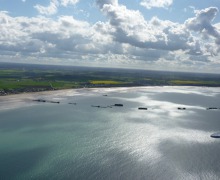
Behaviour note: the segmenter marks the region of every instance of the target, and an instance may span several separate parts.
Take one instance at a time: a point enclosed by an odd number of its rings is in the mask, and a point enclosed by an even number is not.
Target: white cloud
[[[96,2],[100,9],[101,9],[106,5],[110,5],[117,6],[118,4],[118,0],[96,0]]]
[[[145,59],[146,61],[155,59],[157,60],[164,56],[170,52],[178,54],[181,50],[183,53],[182,57],[186,59],[195,59],[195,61],[199,61],[199,59],[204,62],[209,62],[209,57],[218,55],[220,49],[218,45],[219,41],[219,33],[216,27],[211,24],[218,11],[217,8],[209,8],[199,11],[195,11],[196,15],[195,17],[188,20],[183,24],[176,23],[169,21],[165,20],[161,20],[154,16],[150,21],[146,21],[143,16],[139,11],[129,10],[124,6],[117,3],[117,1],[108,1],[105,5],[102,1],[96,0],[97,3],[103,13],[109,18],[109,22],[113,29],[111,33],[113,40],[119,43],[124,44],[128,44],[134,48],[139,48],[144,50],[150,54],[146,54],[141,58],[136,54],[135,56],[141,59]],[[199,28],[203,28],[202,33],[204,37],[210,38],[215,39],[215,44],[211,41],[207,42],[204,38],[204,40],[191,31],[198,31]],[[152,51],[148,50],[153,50],[158,51],[157,57],[152,59]],[[171,59],[168,55],[166,58]],[[164,51],[167,53],[160,53]],[[129,52],[135,52],[130,50]],[[174,58],[178,56],[173,56]]]
[[[195,10],[196,17],[188,19],[185,24],[191,30],[198,32],[202,32],[206,31],[206,33],[214,37],[218,37],[219,36],[219,32],[216,31],[215,27],[211,24],[216,16],[218,12],[218,8],[214,7],[210,7],[202,10]]]
[[[174,0],[142,0],[140,4],[146,8],[149,9],[156,7],[157,8],[167,8],[172,5],[173,1]]]
[[[62,6],[66,6],[65,7],[69,5],[73,5],[77,3],[78,3],[79,0],[61,0],[60,2]]]
[[[25,56],[51,57],[56,58],[60,58],[81,59],[81,56],[85,54],[92,56],[95,54],[108,53],[108,48],[113,49],[115,48],[114,44],[115,43],[111,44],[111,39],[109,33],[108,26],[110,25],[103,23],[96,23],[95,25],[91,25],[84,21],[79,21],[75,19],[71,16],[62,16],[57,19],[53,20],[49,18],[41,17],[32,18],[20,17],[12,17],[4,12],[0,12],[0,21],[1,25],[0,34],[0,52],[1,56],[9,55],[14,56],[18,54]],[[117,47],[115,51],[119,49]]]
[[[220,68],[220,63],[213,56],[218,56],[219,48],[217,41],[218,37],[217,35],[220,29],[220,24],[212,24],[215,16],[218,11],[214,8],[206,9],[195,12],[195,16],[182,24],[166,20],[162,20],[157,17],[152,17],[148,22],[144,17],[140,11],[129,10],[124,6],[119,4],[117,0],[96,0],[97,4],[101,11],[107,18],[106,22],[98,22],[91,24],[85,21],[78,20],[71,16],[60,16],[54,19],[40,16],[30,18],[26,17],[13,17],[6,12],[0,12],[0,22],[1,26],[0,33],[0,59],[27,59],[31,61],[38,59],[45,61],[53,60],[56,62],[71,62],[89,65],[126,66],[152,68],[162,69],[169,64],[171,70],[176,68],[184,70],[189,70],[197,69],[197,65],[200,65],[201,69],[211,67]],[[58,4],[62,1],[50,1]],[[200,34],[203,38],[199,38]]]
[[[188,19],[185,23],[186,28],[187,28],[191,31],[193,31],[199,33],[206,42],[203,47],[207,50],[206,51],[212,53],[210,54],[216,56],[220,50],[220,30],[217,25],[212,24],[214,19],[219,11],[218,8],[214,7],[210,7],[202,10],[196,10],[194,11],[196,15],[194,18],[192,18]]]
[[[103,1],[100,6],[102,11],[109,17],[109,21],[111,25],[115,30],[111,33],[115,41],[122,43],[126,43],[136,47],[148,49],[173,50],[180,50],[178,49],[186,50],[192,48],[193,42],[192,44],[193,39],[190,33],[185,29],[183,25],[169,21],[162,21],[155,17],[151,21],[147,22],[139,11],[130,10],[121,5],[107,4],[102,5]],[[100,1],[97,1],[99,6]]]
[[[53,15],[57,13],[58,12],[58,8],[61,6],[67,7],[69,5],[74,5],[80,1],[78,0],[50,0],[50,4],[47,6],[43,6],[39,4],[35,5],[34,7],[40,14],[45,15]]]
[[[41,14],[46,15],[52,15],[57,13],[59,2],[56,0],[51,0],[49,6],[45,6],[47,7],[38,4],[33,7]]]

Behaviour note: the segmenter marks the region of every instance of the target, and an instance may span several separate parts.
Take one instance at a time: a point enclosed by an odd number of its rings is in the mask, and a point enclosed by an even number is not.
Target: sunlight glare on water
[[[6,98],[1,96],[0,107],[0,179],[127,179],[220,179],[220,161],[219,157],[220,145],[219,139],[214,139],[209,136],[220,130],[220,110],[206,110],[211,105],[220,107],[220,88],[161,87],[140,87],[138,88],[116,88],[72,90],[28,94],[24,96],[14,95]],[[60,101],[60,104],[33,102],[32,100],[37,98]],[[110,106],[120,102],[124,107]],[[147,107],[149,110],[138,110],[138,107]],[[178,107],[185,107],[187,110],[178,110]],[[91,105],[105,107],[103,108],[93,107]],[[77,104],[68,104],[73,102]]]

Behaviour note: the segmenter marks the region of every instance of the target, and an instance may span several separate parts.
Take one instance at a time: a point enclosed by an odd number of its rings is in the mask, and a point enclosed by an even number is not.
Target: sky
[[[219,10],[220,4],[220,0],[132,0],[128,1],[124,0],[0,0],[0,62],[34,63],[35,64],[52,64],[76,66],[110,67],[125,68],[133,68],[155,70],[186,71],[195,72],[220,73],[220,14]]]

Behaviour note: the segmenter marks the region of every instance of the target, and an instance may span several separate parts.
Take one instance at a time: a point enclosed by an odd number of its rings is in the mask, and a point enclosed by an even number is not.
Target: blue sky
[[[218,7],[220,7],[220,0],[135,0],[131,1],[121,0],[16,0],[0,0],[0,61],[5,62],[37,63],[44,64],[54,64],[92,66],[113,67],[181,71],[191,71],[219,73],[220,67],[220,15]]]

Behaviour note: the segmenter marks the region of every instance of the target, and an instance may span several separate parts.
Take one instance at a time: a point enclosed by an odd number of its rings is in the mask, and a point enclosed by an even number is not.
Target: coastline
[[[37,91],[25,92],[10,94],[4,95],[0,95],[0,98],[1,100],[11,98],[18,97],[22,98],[23,97],[35,97],[36,95],[39,96],[54,95],[58,95],[64,92],[74,92],[85,91],[89,91],[93,92],[94,91],[96,92],[101,90],[104,92],[119,90],[132,89],[142,89],[161,88],[185,88],[191,88],[195,89],[200,88],[211,88],[216,89],[220,88],[219,86],[215,87],[211,86],[134,86],[130,87],[126,86],[122,86],[120,87],[87,87],[83,88],[61,89],[53,90]]]
[[[199,87],[216,88],[220,88],[220,86],[216,85],[205,85],[207,86],[202,85],[198,85],[194,84],[196,85],[155,85],[150,85],[132,86],[117,86],[107,85],[103,86],[89,87],[69,88],[59,89],[31,89],[20,91],[22,90],[12,90],[7,92],[1,91],[0,92],[0,97],[15,95],[29,94],[34,93],[52,92],[67,90],[75,90],[90,89],[94,89],[99,88],[97,89],[112,88],[133,88],[150,87],[154,86],[157,87]]]
[[[89,88],[77,88],[71,89],[53,90],[49,91],[31,92],[26,92],[18,94],[11,94],[4,96],[0,96],[0,110],[4,110],[14,108],[21,107],[25,107],[33,105],[40,104],[37,102],[33,100],[41,99],[45,99],[48,101],[58,101],[63,99],[68,100],[68,97],[79,96],[95,96],[93,95],[107,96],[108,93],[115,93],[134,92],[142,90],[147,90],[153,92],[170,92],[168,93],[177,92],[183,92],[183,91],[188,94],[192,93],[197,94],[205,94],[208,96],[213,96],[208,93],[211,88],[212,93],[218,93],[220,92],[220,87],[215,87],[193,86],[136,86],[134,87],[111,87]],[[161,88],[163,88],[163,91],[161,91]]]

